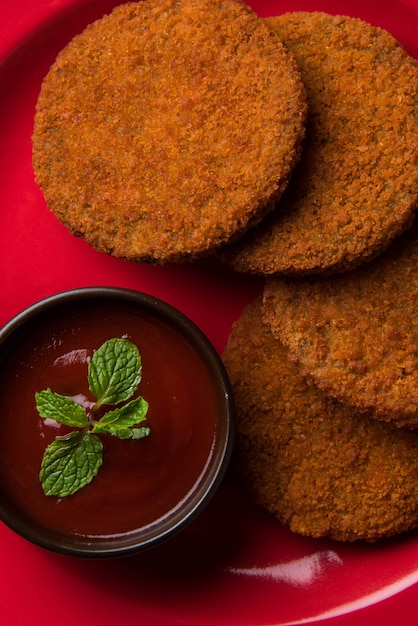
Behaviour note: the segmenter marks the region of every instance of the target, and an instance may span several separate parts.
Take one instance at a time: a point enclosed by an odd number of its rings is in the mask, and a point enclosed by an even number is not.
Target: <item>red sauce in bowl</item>
[[[92,303],[87,306],[68,305],[44,314],[27,337],[23,326],[18,343],[14,342],[0,362],[0,395],[2,402],[0,425],[0,487],[14,505],[36,523],[57,533],[87,536],[95,538],[118,535],[160,523],[190,497],[206,469],[213,454],[221,404],[226,400],[220,397],[211,373],[198,351],[179,330],[170,326],[165,319],[127,304]],[[80,402],[94,401],[88,389],[87,364],[94,350],[111,337],[125,337],[137,345],[142,357],[142,378],[137,394],[143,396],[149,404],[147,423],[152,431],[146,439],[122,441],[110,435],[103,436],[104,450],[103,464],[93,481],[73,495],[61,498],[44,495],[39,479],[39,470],[45,448],[56,436],[65,434],[70,429],[55,422],[40,418],[35,408],[35,392],[48,388],[59,393],[69,395]]]

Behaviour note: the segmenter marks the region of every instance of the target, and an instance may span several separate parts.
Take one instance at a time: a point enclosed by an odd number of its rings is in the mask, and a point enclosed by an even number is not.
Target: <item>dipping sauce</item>
[[[58,312],[45,314],[34,333],[27,336],[23,333],[18,343],[8,347],[0,362],[0,486],[14,504],[36,522],[57,532],[94,537],[114,536],[154,524],[171,513],[191,493],[210,460],[214,444],[220,402],[211,376],[198,353],[181,333],[170,327],[166,321],[137,310],[130,304],[102,305],[91,302],[88,307],[78,308],[69,304]],[[141,395],[149,404],[146,424],[150,427],[150,436],[139,440],[120,440],[110,435],[100,436],[104,444],[103,464],[93,481],[73,495],[62,498],[45,495],[39,480],[39,471],[45,449],[55,438],[73,430],[54,421],[41,419],[35,407],[35,392],[49,388],[53,391],[70,396],[81,404],[95,401],[88,390],[87,367],[94,350],[113,337],[127,338],[138,347],[142,358],[142,378],[136,396]]]

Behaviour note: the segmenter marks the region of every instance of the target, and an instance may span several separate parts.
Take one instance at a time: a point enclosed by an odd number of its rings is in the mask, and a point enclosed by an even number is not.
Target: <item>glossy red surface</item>
[[[36,618],[46,626],[59,623],[64,626],[83,620],[104,626],[122,625],[257,626],[300,624],[415,626],[418,595],[418,535],[414,533],[374,545],[347,545],[296,537],[251,503],[229,476],[208,508],[188,529],[171,541],[145,554],[110,562],[76,560],[42,551],[0,524],[0,543],[2,550],[0,619],[2,624],[28,625]],[[182,266],[151,267],[131,264],[99,254],[68,233],[49,212],[32,179],[30,138],[35,104],[41,80],[59,49],[87,23],[115,5],[118,0],[22,0],[0,3],[0,325],[29,304],[64,289],[93,285],[113,285],[137,289],[161,297],[190,316],[222,352],[232,323],[244,307],[261,289],[260,281],[237,276],[209,261]],[[339,0],[337,9],[334,0],[250,0],[256,11],[264,16],[297,9],[322,10],[360,16],[393,32],[413,55],[418,56],[418,0]]]

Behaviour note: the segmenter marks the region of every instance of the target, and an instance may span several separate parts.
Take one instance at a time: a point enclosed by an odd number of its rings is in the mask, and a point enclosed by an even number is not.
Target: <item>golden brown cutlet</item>
[[[306,376],[322,389],[342,402],[399,426],[418,428],[418,223],[394,242],[386,252],[370,262],[350,272],[325,278],[316,277],[295,279],[272,277],[267,279],[264,291],[265,317],[277,337],[288,346],[291,355]]]
[[[373,541],[416,527],[418,522],[418,433],[390,426],[349,409],[305,381],[296,365],[289,360],[287,350],[274,336],[262,317],[262,304],[260,298],[247,307],[233,328],[223,357],[232,385],[236,406],[236,455],[233,467],[257,502],[297,533],[314,537],[325,537],[345,541],[364,540]]]
[[[340,271],[350,269],[380,252],[411,224],[418,197],[418,64],[388,32],[355,18],[331,15],[321,12],[292,12],[266,20],[271,29],[280,36],[297,60],[307,92],[309,109],[306,136],[302,156],[285,193],[277,204],[274,212],[237,242],[223,248],[219,257],[238,271],[269,275],[277,273],[289,275]]]
[[[123,5],[86,28],[60,54],[43,82],[37,105],[33,138],[33,162],[36,178],[52,211],[70,230],[101,251],[132,260],[157,263],[187,260],[207,253],[261,219],[270,208],[269,201],[281,194],[300,151],[306,112],[306,94],[295,61],[265,22],[240,0],[147,0]]]

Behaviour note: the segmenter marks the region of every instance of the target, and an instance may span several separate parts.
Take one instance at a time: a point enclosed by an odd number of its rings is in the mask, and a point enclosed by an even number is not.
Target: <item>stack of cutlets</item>
[[[257,501],[298,534],[344,541],[375,541],[418,526],[418,227],[413,223],[417,200],[418,133],[418,65],[388,33],[359,20],[320,13],[297,12],[266,20],[296,57],[307,92],[308,118],[304,150],[283,198],[265,221],[222,252],[220,257],[238,271],[266,275],[263,297],[247,307],[233,328],[223,358],[232,381],[237,407],[238,437],[235,469]]]
[[[264,294],[246,308],[232,330],[223,358],[233,386],[237,411],[236,471],[257,501],[298,534],[348,541],[374,541],[418,526],[418,227],[413,223],[418,200],[418,64],[390,34],[359,19],[316,12],[293,12],[263,20],[239,0],[147,0],[122,5],[77,36],[60,54],[43,83],[37,106],[33,139],[33,161],[36,178],[52,211],[70,230],[101,251],[130,260],[154,263],[189,261],[212,254],[237,272],[265,276]]]

